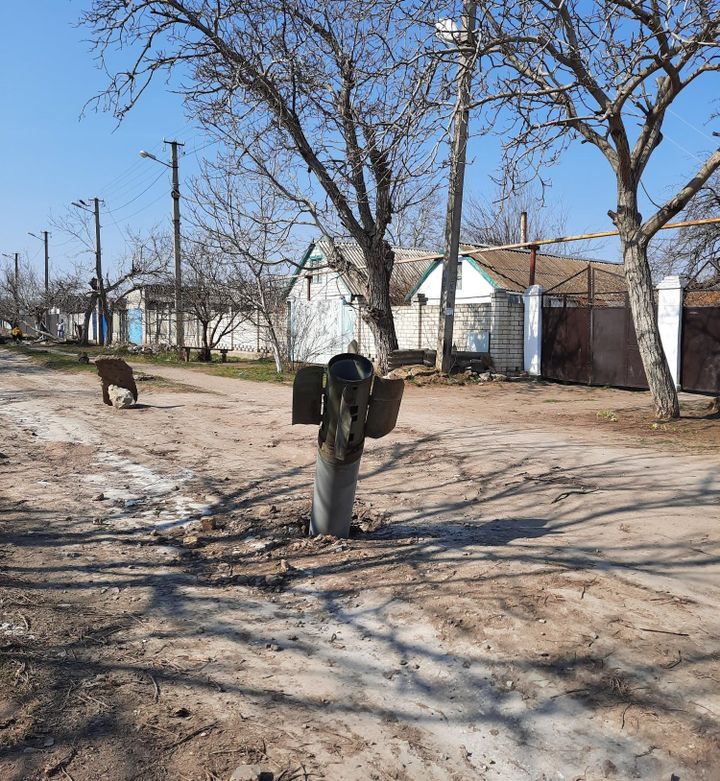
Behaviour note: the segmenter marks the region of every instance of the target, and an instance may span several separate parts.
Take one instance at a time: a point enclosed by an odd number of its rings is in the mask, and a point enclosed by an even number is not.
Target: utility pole
[[[182,292],[181,243],[180,198],[178,161],[178,147],[185,145],[177,141],[164,139],[164,143],[171,145],[171,160],[170,164],[158,158],[153,154],[145,150],[140,150],[140,157],[151,159],[171,169],[172,173],[173,222],[174,242],[174,256],[175,272],[174,287],[175,309],[175,331],[177,346],[180,352],[184,344],[184,322]]]
[[[463,6],[462,27],[460,31],[441,33],[442,40],[453,40],[459,48],[458,81],[457,96],[452,121],[453,133],[445,231],[445,246],[441,292],[436,361],[436,370],[446,372],[451,369],[455,305],[464,183],[470,106],[470,92],[476,57],[475,23],[477,8],[477,0],[464,0]]]
[[[46,302],[49,302],[49,234],[47,230],[42,231],[44,243],[44,283]]]
[[[181,245],[180,200],[178,158],[178,146],[184,146],[175,140],[165,142],[171,144],[172,156],[171,161],[172,173],[173,225],[174,235],[174,250],[175,278],[174,283],[176,327],[176,340],[179,350],[184,346],[184,322],[182,292]]]
[[[14,291],[16,318],[19,325],[20,317],[20,298],[19,283],[20,279],[19,270],[19,252],[14,252]]]
[[[96,275],[98,282],[97,325],[97,343],[104,346],[105,342],[105,335],[103,332],[103,323],[105,296],[104,291],[104,283],[102,273],[102,259],[101,246],[100,223],[100,200],[96,196],[93,200],[94,204],[95,236],[96,242]]]
[[[102,259],[100,225],[100,198],[94,197],[92,209],[82,198],[71,204],[81,209],[94,215],[95,232],[96,282],[96,291],[98,296],[97,307],[97,321],[96,336],[98,345],[104,345],[105,341],[102,326],[105,307],[105,296],[104,283],[102,273]]]
[[[45,302],[45,314],[44,321],[45,329],[49,331],[49,311],[50,307],[49,290],[49,232],[47,230],[39,232],[43,235],[41,236],[31,232],[27,234],[44,242],[44,280]]]

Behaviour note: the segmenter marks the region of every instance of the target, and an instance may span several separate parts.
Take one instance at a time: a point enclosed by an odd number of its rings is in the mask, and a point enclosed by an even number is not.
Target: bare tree
[[[679,230],[670,238],[661,242],[654,255],[652,266],[657,276],[669,274],[680,274],[687,277],[692,287],[701,288],[711,287],[720,283],[720,223],[709,223],[689,227]],[[682,219],[690,221],[717,217],[720,213],[720,175],[715,173],[699,191],[682,214]]]
[[[505,195],[499,192],[492,199],[482,199],[476,196],[470,196],[464,209],[463,236],[465,243],[492,246],[499,246],[521,242],[520,232],[521,214],[525,213],[528,217],[529,240],[561,236],[566,233],[566,213],[556,205],[549,207],[544,203],[544,198],[527,187],[519,191]],[[552,247],[557,245],[547,245],[546,249]]]
[[[46,294],[44,281],[28,262],[21,262],[17,279],[13,268],[6,264],[0,270],[0,320],[8,322],[21,321],[38,336],[51,336],[46,317],[48,310],[55,308],[63,312],[77,312],[79,307],[85,308],[92,297],[93,306],[97,299],[89,294],[86,284],[82,280],[82,275],[76,271],[53,274]]]
[[[88,208],[77,208],[77,204],[73,204],[74,208],[68,208],[62,215],[51,220],[52,225],[75,241],[79,247],[76,258],[86,254],[91,254],[95,257],[93,265],[95,274],[89,281],[90,291],[83,290],[82,295],[85,304],[82,333],[79,340],[82,345],[87,345],[89,340],[89,325],[93,312],[97,310],[111,330],[112,330],[112,321],[108,306],[107,292],[105,288],[105,280],[102,274],[101,257],[96,251],[95,227],[92,214]],[[98,335],[102,328],[98,322]],[[98,345],[104,342],[98,339]]]
[[[591,4],[573,0],[499,0],[487,3],[482,23],[485,39],[493,44],[483,63],[482,81],[477,88],[477,105],[492,109],[503,129],[506,170],[515,180],[533,178],[540,164],[556,158],[570,141],[592,144],[603,154],[616,180],[617,205],[608,212],[619,231],[631,310],[643,363],[658,417],[678,417],[679,408],[676,390],[660,343],[647,245],[658,230],[683,209],[720,165],[720,148],[709,154],[678,191],[645,219],[638,210],[638,190],[651,157],[662,141],[662,127],[668,110],[685,88],[704,77],[713,77],[720,68],[720,3],[716,0],[658,3],[653,0],[600,0]]]
[[[282,324],[284,317],[284,292],[287,287],[288,273],[295,263],[297,247],[292,235],[298,221],[297,209],[288,211],[286,199],[280,195],[272,182],[260,172],[232,156],[220,156],[215,163],[205,162],[202,175],[193,183],[191,217],[211,246],[230,263],[230,294],[235,304],[249,322],[264,333],[270,346],[278,373],[283,370],[283,358],[288,352]],[[282,173],[270,161],[267,167],[276,179]]]
[[[44,282],[26,259],[21,259],[18,265],[18,272],[16,276],[14,263],[4,263],[0,273],[0,318],[6,322],[21,321],[38,335],[49,335],[46,319],[47,310],[56,304],[58,286],[54,283],[46,293]]]
[[[394,214],[392,222],[388,227],[388,239],[394,246],[406,248],[431,249],[442,245],[442,215],[438,193],[433,190],[430,195],[424,194],[421,200],[416,204],[408,203],[404,209]]]
[[[146,236],[136,233],[127,235],[127,256],[120,262],[112,275],[106,274],[102,288],[104,300],[103,308],[106,324],[105,344],[110,345],[113,341],[113,314],[130,293],[147,285],[164,279],[168,273],[170,259],[172,255],[169,237],[151,229]]]
[[[83,259],[88,255],[95,255],[94,225],[90,214],[86,210],[68,209],[63,215],[52,220],[53,226],[74,240],[77,244],[76,265],[73,277],[77,284],[76,296],[80,296],[83,303],[83,325],[80,343],[87,346],[89,339],[89,326],[91,318],[99,303],[105,323],[104,344],[111,345],[113,341],[113,316],[117,307],[129,293],[151,282],[162,279],[167,273],[169,260],[173,254],[170,239],[155,227],[142,235],[128,228],[124,233],[125,249],[124,257],[116,258],[112,261],[105,260],[102,285],[97,277],[97,267],[94,259],[92,266],[95,276],[89,278],[88,262]]]
[[[386,238],[392,215],[403,209],[403,198],[416,199],[418,190],[407,183],[425,179],[433,172],[435,117],[427,110],[435,63],[425,43],[426,28],[414,25],[407,10],[424,8],[423,0],[377,0],[365,4],[343,0],[168,0],[95,0],[82,21],[89,26],[103,66],[110,69],[110,50],[122,49],[129,64],[116,68],[104,97],[119,118],[132,108],[156,74],[181,69],[183,76],[180,86],[191,112],[229,144],[252,156],[257,166],[289,201],[294,202],[329,235],[351,235],[362,250],[365,268],[347,268],[339,255],[330,259],[336,270],[354,275],[368,302],[363,314],[374,335],[382,370],[397,345],[388,287],[395,257]],[[293,173],[276,178],[266,162],[282,159]]]
[[[0,318],[7,323],[15,323],[20,320],[24,309],[23,298],[23,276],[18,262],[18,271],[17,275],[14,261],[0,260],[1,265],[0,270]]]
[[[216,248],[209,245],[204,236],[189,236],[184,243],[183,252],[183,301],[185,315],[195,317],[199,327],[198,337],[201,342],[200,360],[211,361],[211,350],[219,345],[224,338],[233,332],[246,317],[242,302],[237,299],[236,292],[237,288],[232,266],[227,256]]]

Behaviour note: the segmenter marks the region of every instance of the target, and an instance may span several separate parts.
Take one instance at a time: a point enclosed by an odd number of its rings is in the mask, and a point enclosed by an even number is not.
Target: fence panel
[[[683,311],[681,372],[681,385],[684,390],[711,393],[720,393],[720,307],[713,306],[685,307]]]
[[[544,306],[542,313],[542,376],[553,379],[583,383],[590,383],[590,325],[591,309],[581,307],[564,307]]]

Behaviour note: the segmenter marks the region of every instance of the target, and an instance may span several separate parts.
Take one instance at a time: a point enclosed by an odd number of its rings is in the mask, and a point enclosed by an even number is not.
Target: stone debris
[[[132,397],[132,403],[137,402],[138,393],[132,369],[122,358],[110,357],[98,357],[95,362],[102,384],[103,402],[109,406],[116,406],[110,396],[109,391],[110,387],[115,386],[119,389],[129,392]]]
[[[109,385],[107,390],[108,396],[113,406],[117,409],[123,409],[131,407],[136,402],[131,391],[125,388],[114,385]]]
[[[423,364],[415,364],[413,365],[405,366],[394,369],[385,375],[385,379],[400,379],[409,380],[415,377],[429,377],[437,374],[436,368],[426,366]]]

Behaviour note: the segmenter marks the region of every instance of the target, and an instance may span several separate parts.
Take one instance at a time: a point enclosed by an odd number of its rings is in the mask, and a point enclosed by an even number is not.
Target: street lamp
[[[184,145],[174,140],[164,142],[170,144],[172,152],[171,164],[161,160],[151,153],[145,150],[138,152],[141,157],[155,161],[171,169],[172,173],[173,222],[174,236],[174,253],[175,275],[174,286],[176,327],[175,332],[178,349],[181,350],[184,346],[184,326],[182,304],[181,238],[180,223],[180,199],[178,165],[178,146]]]
[[[140,150],[139,154],[142,158],[146,158],[151,159],[164,165],[167,167],[171,167],[171,165],[161,160],[151,153],[145,150]]]

